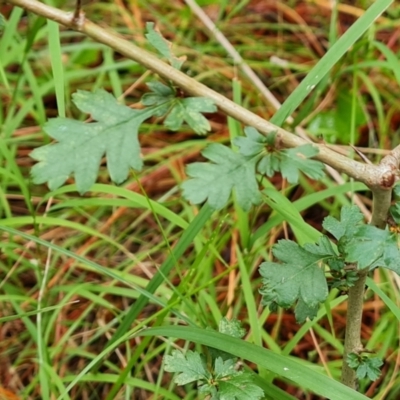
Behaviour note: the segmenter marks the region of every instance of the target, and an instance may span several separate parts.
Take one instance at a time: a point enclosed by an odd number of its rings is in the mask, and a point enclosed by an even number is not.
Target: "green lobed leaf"
[[[264,397],[264,393],[262,389],[253,383],[253,378],[251,374],[247,373],[243,373],[239,374],[229,375],[228,378],[218,380],[219,390],[219,400],[256,400],[260,399]]]
[[[299,178],[299,173],[300,171],[309,177],[316,180],[321,179],[324,175],[324,164],[318,161],[309,159],[317,154],[318,154],[318,149],[311,144],[307,144],[294,148],[281,151],[280,171],[281,171],[283,177],[287,179],[289,183],[297,183]]]
[[[311,144],[307,144],[296,148],[283,150],[275,150],[270,148],[275,145],[276,133],[272,133],[267,136],[261,135],[254,127],[247,127],[244,129],[246,137],[236,137],[233,142],[239,149],[240,154],[247,156],[253,156],[262,153],[263,151],[267,153],[260,161],[258,165],[257,170],[261,173],[271,177],[277,172],[281,172],[284,178],[293,184],[298,182],[300,172],[304,173],[312,179],[321,179],[324,175],[324,164],[318,161],[309,159],[319,153],[318,149]]]
[[[263,286],[260,291],[263,297],[263,304],[269,306],[278,306],[286,308],[297,302],[296,315],[298,322],[303,322],[307,318],[313,318],[320,303],[325,301],[328,294],[328,288],[324,272],[319,264],[324,258],[319,254],[314,254],[301,247],[293,241],[285,240],[280,240],[273,248],[273,255],[283,263],[265,262],[260,265],[260,273],[262,277]]]
[[[163,84],[163,83],[157,81],[153,81],[147,83],[148,88],[150,89],[150,93],[146,93],[142,96],[141,101],[144,106],[155,106],[167,103],[169,107],[169,103],[175,98],[176,94],[175,90],[171,87]]]
[[[361,269],[368,267],[371,269],[377,267],[384,267],[390,269],[399,274],[400,274],[400,266],[398,261],[400,258],[400,252],[398,247],[396,235],[387,230],[383,230],[369,225],[364,225],[359,228],[346,246],[346,261],[356,263],[358,264],[358,268]]]
[[[219,329],[218,329],[220,333],[223,333],[233,337],[240,338],[241,338],[246,334],[246,330],[242,327],[242,323],[239,321],[235,319],[230,320],[225,317],[223,318],[222,318],[219,324]]]
[[[347,358],[347,362],[350,367],[355,370],[358,379],[363,379],[367,377],[369,380],[374,381],[380,377],[381,373],[380,367],[383,365],[383,361],[377,357],[373,357],[361,356],[354,353],[350,353]]]
[[[187,173],[191,179],[187,180],[182,184],[183,194],[185,198],[195,204],[199,204],[207,200],[210,206],[216,210],[222,209],[228,202],[232,190],[234,189],[239,205],[247,212],[252,205],[260,204],[261,198],[256,180],[255,165],[257,161],[257,157],[246,157],[233,151],[229,148],[221,144],[211,144],[202,152],[203,156],[214,163],[192,163],[187,168]]]
[[[171,372],[178,373],[174,379],[174,382],[179,385],[183,385],[200,380],[206,380],[210,379],[211,375],[206,366],[199,353],[188,350],[185,354],[178,350],[173,350],[171,354],[164,357],[166,371]]]
[[[186,56],[177,57],[173,54],[172,49],[172,43],[165,39],[158,31],[154,29],[154,22],[146,22],[146,28],[148,33],[145,35],[147,39],[154,48],[164,57],[168,60],[172,67],[176,68],[176,69],[180,70],[183,64],[186,60]]]
[[[43,128],[47,134],[59,142],[40,147],[31,152],[30,156],[39,162],[32,169],[33,182],[39,184],[47,182],[50,189],[54,190],[63,185],[70,175],[74,174],[78,191],[82,194],[91,188],[96,180],[101,160],[105,154],[107,158],[107,166],[112,180],[117,183],[121,183],[127,178],[130,167],[140,171],[143,164],[140,154],[140,145],[138,139],[138,129],[141,123],[152,115],[153,111],[149,110],[134,110],[118,103],[112,95],[103,90],[98,90],[93,93],[79,90],[73,96],[73,101],[80,110],[86,113],[90,113],[97,122],[87,123],[66,118],[57,118],[49,120]]]
[[[206,134],[210,129],[209,121],[200,113],[206,112],[208,113],[218,111],[212,99],[201,97],[190,97],[188,98],[180,99],[176,98],[173,103],[171,110],[164,122],[164,125],[168,128],[174,131],[178,131],[185,121],[197,134]]]
[[[253,127],[248,127],[244,128],[245,137],[242,136],[234,138],[233,142],[239,149],[240,154],[247,156],[251,156],[256,155],[263,151],[267,146],[273,146],[275,142],[276,133],[272,133],[267,136],[262,135]]]
[[[327,216],[324,220],[322,226],[329,232],[339,241],[343,236],[352,237],[359,228],[362,223],[364,218],[363,215],[358,207],[353,205],[354,206],[344,206],[341,210],[340,222],[335,218],[331,216]]]

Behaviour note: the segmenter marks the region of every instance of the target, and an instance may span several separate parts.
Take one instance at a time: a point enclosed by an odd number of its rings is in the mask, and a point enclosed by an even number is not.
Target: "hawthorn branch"
[[[261,133],[265,135],[276,132],[277,147],[292,148],[307,144],[305,140],[273,124],[244,108],[192,78],[162,61],[154,55],[144,50],[130,42],[84,18],[82,14],[77,21],[76,14],[69,12],[65,12],[34,0],[6,0],[11,4],[21,7],[36,14],[59,23],[70,29],[78,31],[98,42],[106,45],[130,59],[137,62],[165,79],[171,81],[190,95],[211,98],[221,111],[246,125],[254,127]],[[323,144],[312,144],[320,150],[315,158],[337,170],[367,185],[372,190],[388,190],[393,186],[386,186],[387,182],[395,181],[392,169],[387,164],[369,165],[353,160],[334,151]]]
[[[342,369],[341,378],[342,383],[354,389],[357,387],[357,383],[356,372],[347,364],[347,356],[352,353],[359,354],[363,352],[363,346],[361,342],[361,329],[364,299],[365,286],[368,273],[368,268],[358,272],[359,278],[353,287],[349,288],[348,301],[348,308],[346,318],[346,328]],[[391,201],[392,191],[376,188],[372,190],[373,196],[372,218],[370,224],[383,230],[387,224],[388,213]],[[397,179],[400,162],[400,146],[398,146],[382,159],[380,165],[386,167],[389,172],[385,175],[381,177],[384,187],[392,187]]]

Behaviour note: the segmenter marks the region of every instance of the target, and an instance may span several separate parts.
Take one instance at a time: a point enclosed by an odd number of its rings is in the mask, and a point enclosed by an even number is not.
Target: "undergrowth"
[[[211,181],[207,197],[192,182],[201,175],[200,166],[208,159],[224,161],[232,157],[249,157],[266,145],[274,145],[256,131],[224,116],[206,99],[197,103],[118,53],[75,32],[61,28],[59,41],[57,25],[17,8],[1,7],[6,22],[0,41],[0,127],[0,209],[3,231],[0,260],[1,347],[0,358],[0,394],[9,397],[14,393],[23,398],[198,399],[198,380],[204,393],[214,395],[226,371],[237,373],[240,384],[251,382],[255,395],[273,399],[322,398],[308,390],[311,371],[339,380],[346,312],[346,290],[352,275],[337,270],[328,282],[333,291],[317,300],[325,305],[312,310],[314,318],[298,326],[293,312],[274,307],[284,301],[268,290],[266,266],[279,259],[277,241],[293,239],[305,250],[324,232],[330,232],[323,220],[340,220],[340,210],[357,202],[368,221],[371,200],[365,184],[321,174],[319,164],[308,170],[284,169],[285,161],[298,157],[300,165],[313,149],[262,154],[276,159],[258,167],[264,178],[253,183],[245,173],[229,185],[245,188],[231,199],[224,188],[226,181]],[[398,60],[389,54],[399,55],[396,37],[398,5],[393,5],[346,54],[305,100],[285,127],[304,129],[316,141],[323,142],[345,155],[354,155],[353,146],[363,147],[363,153],[375,163],[399,142]],[[201,4],[220,29],[281,103],[287,98],[326,51],[365,10],[366,1],[336,10],[309,2],[292,1],[271,3]],[[179,64],[185,54],[185,72],[268,120],[275,114],[274,106],[259,93],[261,89],[248,80],[198,18],[185,5],[140,1],[128,5],[121,2],[90,3],[84,7],[88,18],[118,31],[131,41],[151,50],[152,30],[146,29],[146,21],[156,21],[158,29],[171,41],[178,56],[170,61]],[[367,283],[362,330],[363,345],[377,359],[385,360],[380,377],[374,382],[364,378],[373,368],[364,368],[370,357],[353,357],[352,364],[367,372],[360,376],[360,391],[370,398],[395,400],[398,396],[399,278],[385,269],[376,269]],[[84,178],[57,169],[74,150],[67,148],[55,154],[48,174],[35,182],[50,182],[50,189],[33,183],[29,170],[41,168],[28,155],[40,161],[49,138],[52,122],[46,121],[57,116],[74,119],[72,133],[95,124],[83,124],[89,112],[94,120],[112,124],[110,115],[119,113],[109,101],[113,94],[128,115],[139,116],[137,125],[125,127],[130,130],[141,128],[136,146],[126,146],[126,157],[113,159],[107,153],[107,168],[100,152],[94,162],[101,162],[99,176],[90,165],[91,145],[74,158]],[[174,380],[172,372],[182,372],[171,361],[173,357],[188,359],[192,354],[203,368],[206,379]],[[168,110],[159,108],[159,96],[170,96],[185,112],[161,125],[161,118]],[[229,338],[220,323],[240,320],[245,330]],[[85,99],[102,95],[105,109],[87,110]],[[218,352],[207,345],[206,335],[232,351]],[[207,200],[218,212],[204,206],[201,211],[182,196],[181,184],[188,199],[197,204]],[[189,326],[184,340],[176,340],[181,323]],[[277,372],[279,368],[295,369],[300,378]],[[135,336],[147,327],[155,327],[154,335]],[[286,364],[279,356],[290,356],[300,360],[300,366],[289,357]],[[128,314],[134,304],[141,312],[137,315]],[[69,11],[71,6],[62,2],[56,6]],[[264,186],[264,192],[255,194],[257,184]],[[269,308],[260,307],[262,301],[273,305]],[[222,176],[221,169],[214,168],[215,176]],[[207,121],[197,112],[208,112]],[[232,142],[230,154],[223,150]],[[336,391],[333,381],[327,390]],[[121,185],[109,185],[111,178]]]

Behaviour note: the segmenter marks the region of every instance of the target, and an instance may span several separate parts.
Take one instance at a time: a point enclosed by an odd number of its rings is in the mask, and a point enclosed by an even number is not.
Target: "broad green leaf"
[[[93,93],[79,90],[73,96],[73,101],[80,110],[91,115],[97,122],[87,123],[66,118],[51,119],[44,127],[45,132],[58,142],[35,149],[30,155],[34,160],[40,161],[32,169],[33,182],[39,184],[47,182],[51,191],[61,187],[69,177],[74,174],[78,191],[82,194],[89,190],[96,180],[101,160],[105,154],[107,158],[107,166],[112,180],[119,184],[127,178],[130,167],[140,171],[143,164],[140,154],[140,147],[138,139],[138,129],[141,123],[154,113],[150,110],[134,110],[119,104],[112,95],[103,90],[98,90]]]
[[[233,151],[229,148],[221,144],[210,144],[201,154],[214,163],[194,163],[188,166],[187,173],[191,179],[185,181],[182,185],[184,197],[188,200],[195,204],[199,204],[207,200],[209,204],[212,208],[217,210],[221,209],[228,203],[229,197],[234,188],[236,194],[238,203],[245,211],[249,210],[252,205],[258,204],[261,200],[255,173],[255,165],[257,161],[257,157],[246,157]]]
[[[270,177],[276,172],[281,172],[283,177],[287,179],[289,183],[294,184],[298,182],[300,172],[304,173],[312,179],[321,179],[324,175],[324,164],[318,161],[309,159],[318,153],[318,149],[309,143],[296,148],[270,152],[261,160],[258,166],[258,171]]]
[[[377,380],[381,374],[380,368],[383,364],[383,362],[380,358],[374,357],[360,356],[354,353],[348,354],[347,360],[348,364],[352,369],[356,370],[356,374],[358,379],[362,379],[367,378],[373,381]]]
[[[164,116],[172,105],[171,101],[175,99],[176,93],[173,88],[162,83],[157,81],[152,82],[148,82],[147,85],[151,92],[144,94],[141,99],[141,103],[145,106],[156,106],[165,105],[165,109],[161,109],[157,112],[156,116]]]
[[[219,388],[219,394],[218,398],[221,400],[256,400],[261,399],[264,395],[263,390],[255,384],[253,382],[253,376],[249,373],[239,373],[234,369],[236,365],[232,364],[226,372],[222,368],[226,368],[222,363],[225,363],[221,360],[217,358],[215,365],[216,380]],[[217,365],[219,360],[221,365]]]
[[[200,380],[208,380],[211,376],[210,372],[206,368],[205,364],[199,353],[188,350],[185,354],[178,350],[173,350],[171,355],[164,356],[165,364],[165,370],[169,372],[174,372],[179,374],[174,378],[174,382],[179,385],[183,385]]]
[[[299,301],[296,314],[299,318],[298,322],[302,322],[307,318],[313,318],[320,303],[325,301],[328,294],[328,288],[324,272],[319,264],[324,258],[319,254],[314,254],[302,248],[294,242],[287,240],[280,240],[273,248],[273,255],[283,263],[265,262],[260,265],[260,273],[262,277],[263,286],[260,292],[263,297],[263,304],[273,308],[280,306],[286,308]]]
[[[210,126],[209,122],[201,113],[205,112],[209,113],[218,111],[212,99],[201,97],[188,97],[190,98],[179,99],[177,98],[173,101],[172,108],[164,122],[164,125],[168,128],[174,131],[178,130],[185,121],[197,134],[205,134],[210,130]]]
[[[176,69],[180,70],[183,64],[186,60],[186,56],[177,57],[173,54],[172,50],[172,44],[161,35],[158,31],[154,29],[154,22],[146,22],[146,28],[148,33],[145,35],[148,40],[155,49],[164,57],[168,60],[172,67],[176,68]]]
[[[339,240],[344,236],[352,237],[358,229],[364,218],[360,210],[357,206],[344,206],[341,210],[341,216],[339,221],[335,218],[331,216],[326,217],[323,222],[323,227],[329,232],[338,240]]]
[[[280,170],[283,176],[287,179],[289,183],[297,183],[299,178],[299,173],[300,171],[309,177],[316,180],[321,179],[324,175],[324,164],[318,161],[309,159],[317,154],[318,154],[318,149],[311,144],[307,144],[295,148],[284,150],[280,152],[281,159],[280,164]]]
[[[397,242],[397,236],[389,231],[376,228],[376,227],[368,225],[362,225],[348,243],[346,247],[346,261],[356,263],[358,264],[358,269],[362,269],[368,267],[371,269],[377,267],[384,267],[392,270],[398,274],[400,274],[400,264],[399,266],[400,253]]]
[[[263,157],[257,166],[257,170],[261,173],[271,177],[277,172],[281,172],[283,176],[291,183],[297,183],[299,178],[300,171],[304,173],[312,179],[321,179],[324,175],[324,164],[318,161],[309,159],[319,153],[318,149],[311,144],[307,144],[293,149],[277,150],[273,148],[275,142],[276,134],[272,133],[267,136],[263,136],[254,127],[246,127],[245,130],[246,137],[236,137],[233,143],[239,147],[239,152],[244,156],[254,156],[263,153]]]

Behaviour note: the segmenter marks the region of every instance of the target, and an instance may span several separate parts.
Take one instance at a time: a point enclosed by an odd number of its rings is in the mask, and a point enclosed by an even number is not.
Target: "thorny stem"
[[[272,132],[277,132],[277,143],[279,147],[291,148],[306,144],[305,140],[285,130],[274,125],[233,102],[216,92],[163,62],[156,57],[131,43],[83,18],[78,20],[75,14],[65,12],[34,0],[8,0],[9,3],[19,6],[51,20],[55,21],[71,29],[79,31],[95,40],[108,46],[182,88],[191,95],[211,98],[222,111],[246,125],[254,127],[266,135]],[[358,181],[365,183],[373,191],[373,212],[371,224],[380,228],[385,228],[390,203],[392,188],[398,177],[398,169],[400,158],[400,146],[396,148],[377,165],[364,164],[350,159],[330,149],[322,144],[313,144],[319,148],[319,153],[315,158]],[[344,361],[348,355],[353,352],[359,353],[362,349],[360,337],[365,283],[368,274],[368,270],[361,270],[356,284],[349,290]],[[356,389],[356,378],[354,370],[349,368],[345,360],[342,371],[342,382],[348,386]]]
[[[365,285],[368,274],[368,267],[366,269],[359,271],[359,278],[353,287],[349,288],[348,301],[348,306],[346,318],[346,326],[344,352],[341,379],[342,383],[354,389],[357,388],[356,372],[347,365],[347,356],[351,353],[360,354],[363,350],[363,346],[361,342],[361,328],[363,309]],[[383,190],[376,189],[372,190],[373,196],[373,204],[372,217],[370,224],[379,228],[384,229],[387,223],[388,213],[390,205],[392,192],[391,190]],[[386,165],[388,169],[393,171],[394,177],[396,179],[400,162],[400,146],[397,146],[394,150],[381,161],[380,165]]]
[[[74,14],[60,10],[34,0],[8,0],[9,3],[19,6],[51,20],[55,21],[71,29],[81,32],[97,41],[106,45],[140,64],[164,78],[171,81],[188,93],[195,96],[207,97],[213,100],[218,107],[225,113],[246,125],[254,127],[261,133],[267,135],[276,131],[276,146],[284,148],[293,148],[309,143],[303,139],[267,121],[197,81],[160,60],[155,56],[130,42],[108,31],[85,19],[77,21]],[[369,188],[391,188],[384,185],[391,179],[382,180],[382,176],[393,175],[386,165],[370,165],[355,161],[332,150],[323,144],[313,144],[318,148],[319,152],[315,158],[321,161],[335,169],[352,177],[357,181],[365,183]]]

